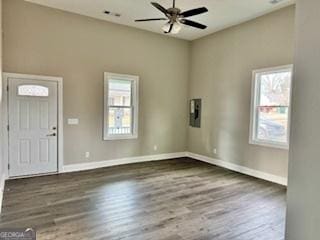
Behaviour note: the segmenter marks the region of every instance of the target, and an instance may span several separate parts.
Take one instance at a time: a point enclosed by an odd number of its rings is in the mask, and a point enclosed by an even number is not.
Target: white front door
[[[8,106],[9,122],[9,176],[12,177],[50,173],[57,172],[58,162],[57,155],[58,113],[58,101],[57,82],[25,79],[21,78],[8,78],[9,94],[8,98],[9,102]]]

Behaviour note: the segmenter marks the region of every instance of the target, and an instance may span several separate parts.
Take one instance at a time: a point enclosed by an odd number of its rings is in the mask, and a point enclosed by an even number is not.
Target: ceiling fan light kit
[[[163,32],[167,34],[171,33],[172,34],[178,34],[182,28],[182,24],[190,26],[199,29],[205,29],[208,27],[204,25],[194,21],[187,19],[186,18],[201,14],[208,12],[208,10],[206,7],[202,7],[182,12],[179,8],[176,8],[175,4],[175,0],[173,0],[173,7],[167,9],[155,2],[151,2],[152,5],[164,14],[166,18],[159,18],[143,19],[135,20],[136,22],[157,21],[168,21],[162,28]]]
[[[172,34],[178,34],[182,28],[181,24],[177,22],[173,24],[172,24],[169,22],[165,24],[162,28],[162,31],[163,29],[164,33],[168,33],[170,32]]]

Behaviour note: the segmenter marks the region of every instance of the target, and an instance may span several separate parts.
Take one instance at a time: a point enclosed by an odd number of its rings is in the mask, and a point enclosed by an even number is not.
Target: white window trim
[[[104,74],[104,137],[103,135],[104,140],[116,140],[137,139],[138,137],[138,125],[139,103],[139,76],[121,74],[106,72]],[[108,93],[109,79],[115,79],[113,78],[125,80],[133,82],[132,87],[132,99],[133,113],[133,117],[132,134],[128,134],[110,135],[108,132],[108,119],[109,121],[108,114]]]
[[[291,64],[292,65],[287,65],[269,68],[254,70],[252,74],[252,81],[251,102],[251,106],[250,127],[249,144],[257,145],[267,147],[282,149],[288,150],[289,149],[290,141],[290,132],[291,120],[292,86],[292,81],[294,72],[293,69],[293,65]],[[257,74],[282,72],[289,70],[292,72],[292,75],[290,93],[290,103],[288,111],[288,126],[287,143],[283,144],[278,142],[270,141],[264,141],[256,139],[255,136],[257,125],[256,126],[257,120],[257,116],[256,107],[258,99],[259,94],[257,94],[259,91],[258,86],[259,88],[259,84],[257,84],[256,77]]]

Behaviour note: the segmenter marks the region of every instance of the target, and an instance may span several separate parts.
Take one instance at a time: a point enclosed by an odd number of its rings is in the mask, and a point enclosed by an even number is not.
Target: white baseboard
[[[187,157],[188,157],[205,162],[211,164],[231,170],[237,172],[254,177],[272,182],[285,186],[287,186],[287,179],[283,177],[281,177],[267,173],[252,169],[238,165],[228,162],[220,160],[205,156],[189,152],[187,152]]]
[[[63,168],[63,173],[81,171],[114,166],[135,163],[164,160],[172,159],[176,158],[187,157],[208,163],[237,172],[272,182],[282,185],[287,186],[287,179],[282,177],[263,172],[238,165],[228,162],[197,154],[189,152],[180,152],[176,153],[172,153],[153,155],[142,156],[125,158],[110,160],[95,162],[66,165]]]
[[[188,153],[184,152],[179,152],[177,153],[171,153],[154,155],[150,155],[135,157],[123,158],[119,159],[102,161],[76,164],[66,165],[63,166],[63,172],[71,172],[88,170],[106,167],[108,167],[127,164],[154,161],[165,160],[177,158],[186,157]]]
[[[0,182],[0,214],[1,212],[2,208],[3,194],[4,196],[5,183],[6,177],[4,173],[1,177]]]
[[[113,166],[136,163],[165,160],[186,157],[201,161],[244,174],[272,182],[282,185],[287,186],[287,178],[281,177],[263,172],[245,167],[228,162],[220,160],[197,154],[189,152],[180,152],[176,153],[169,153],[165,154],[151,155],[135,157],[124,158],[104,161],[85,163],[67,165],[63,166],[63,173],[81,171]],[[5,185],[6,176],[3,174],[0,178],[0,212],[1,214],[3,196]]]

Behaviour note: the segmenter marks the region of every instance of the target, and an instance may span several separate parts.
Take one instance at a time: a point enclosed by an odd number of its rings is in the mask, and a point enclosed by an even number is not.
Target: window
[[[104,89],[105,91],[104,122],[104,140],[130,139],[138,137],[138,85],[139,77],[135,76],[110,73],[105,73]]]
[[[291,66],[286,66],[269,69],[257,70],[253,72],[252,104],[251,109],[250,143],[255,144],[272,147],[288,149],[289,147],[289,137],[290,115],[291,87],[292,73],[293,67]]]
[[[47,87],[36,85],[21,85],[19,86],[18,87],[18,95],[21,96],[27,96],[44,97],[48,97],[49,95],[49,90]]]

